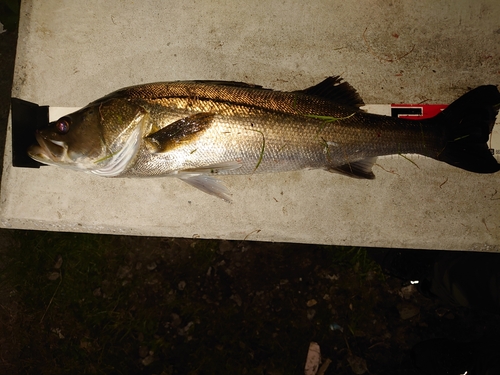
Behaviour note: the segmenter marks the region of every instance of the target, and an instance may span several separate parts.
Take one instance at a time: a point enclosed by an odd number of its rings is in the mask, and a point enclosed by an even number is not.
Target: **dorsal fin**
[[[329,77],[316,85],[303,90],[297,91],[304,94],[317,96],[332,102],[349,106],[359,107],[364,105],[364,102],[355,89],[347,82],[342,82],[342,78],[338,76],[333,77]]]
[[[272,90],[264,88],[262,86],[243,82],[235,81],[211,80],[195,80],[190,82],[209,85],[226,86],[230,87],[247,88],[259,89],[272,91]]]

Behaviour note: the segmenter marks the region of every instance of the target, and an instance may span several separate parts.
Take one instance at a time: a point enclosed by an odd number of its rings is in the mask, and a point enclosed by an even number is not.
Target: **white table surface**
[[[500,6],[496,0],[442,1],[339,0],[310,2],[298,1],[119,1],[25,0],[22,5],[14,84],[12,96],[52,107],[80,107],[116,89],[130,85],[156,81],[207,79],[244,81],[282,90],[294,90],[310,86],[330,75],[341,75],[356,88],[367,103],[448,103],[478,84],[500,84]],[[381,158],[374,170],[377,177],[374,181],[357,180],[321,171],[304,171],[267,175],[225,177],[224,181],[234,195],[232,205],[205,194],[176,179],[108,179],[51,167],[28,169],[12,168],[9,127],[1,186],[0,221],[1,227],[67,231],[184,237],[215,238],[409,248],[500,251],[500,175],[476,175],[422,157],[415,159],[419,168],[400,157]],[[493,139],[495,147],[500,150],[498,125]]]

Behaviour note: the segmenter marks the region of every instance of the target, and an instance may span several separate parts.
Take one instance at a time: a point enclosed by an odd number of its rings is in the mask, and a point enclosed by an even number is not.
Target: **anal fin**
[[[326,168],[328,171],[342,174],[351,177],[362,179],[374,179],[375,177],[372,168],[376,161],[378,157],[372,157],[359,160],[354,162],[350,162],[343,165],[331,167]]]

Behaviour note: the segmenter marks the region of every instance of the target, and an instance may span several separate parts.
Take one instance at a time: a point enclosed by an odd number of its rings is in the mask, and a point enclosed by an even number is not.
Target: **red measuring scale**
[[[405,119],[409,119],[420,120],[433,117],[440,113],[449,105],[437,104],[391,104],[391,116]]]

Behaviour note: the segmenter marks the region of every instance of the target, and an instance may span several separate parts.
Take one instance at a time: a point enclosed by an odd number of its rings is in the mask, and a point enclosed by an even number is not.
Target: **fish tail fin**
[[[496,117],[500,108],[500,93],[495,85],[485,85],[472,90],[462,96],[452,103],[440,114],[432,119],[441,125],[443,141],[443,147],[434,159],[436,159],[466,170],[478,173],[492,173],[500,171],[500,165],[493,156],[488,146],[489,137],[495,123]]]

